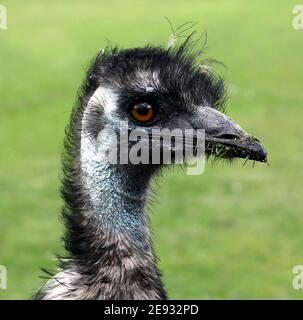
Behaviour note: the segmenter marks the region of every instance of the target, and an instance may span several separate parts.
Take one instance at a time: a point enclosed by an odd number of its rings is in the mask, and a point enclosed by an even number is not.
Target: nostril
[[[237,140],[238,138],[238,136],[231,134],[221,134],[223,135],[215,136],[218,138],[230,140]]]

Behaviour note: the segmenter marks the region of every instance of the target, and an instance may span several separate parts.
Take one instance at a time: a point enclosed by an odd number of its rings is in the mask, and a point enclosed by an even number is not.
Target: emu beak
[[[222,113],[210,107],[201,107],[195,122],[196,127],[205,130],[205,144],[206,152],[222,158],[244,158],[261,162],[267,162],[267,153],[265,149],[261,144],[260,141],[248,133],[229,117]]]

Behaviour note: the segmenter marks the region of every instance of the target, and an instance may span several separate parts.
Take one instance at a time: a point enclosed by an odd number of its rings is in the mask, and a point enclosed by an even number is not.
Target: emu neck
[[[156,260],[150,240],[149,221],[144,209],[147,199],[148,187],[151,175],[148,168],[125,165],[114,165],[102,162],[104,144],[96,145],[88,138],[83,138],[81,146],[80,168],[81,186],[80,197],[84,200],[81,209],[70,213],[67,227],[69,234],[66,243],[67,250],[71,252],[70,270],[75,271],[81,279],[77,282],[85,284],[81,289],[80,295],[90,299],[166,299],[166,294],[160,278],[160,273],[156,264]],[[74,296],[78,294],[78,289],[76,289]]]

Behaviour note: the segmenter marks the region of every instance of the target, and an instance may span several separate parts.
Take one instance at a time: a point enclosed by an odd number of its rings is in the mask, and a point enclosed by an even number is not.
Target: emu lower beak
[[[205,136],[206,152],[212,153],[217,147],[221,147],[218,156],[225,158],[244,158],[261,162],[267,162],[267,153],[265,149],[261,144],[260,141],[242,129],[239,125],[226,115],[210,107],[204,107],[199,110],[199,114],[197,118],[197,127],[205,130]]]

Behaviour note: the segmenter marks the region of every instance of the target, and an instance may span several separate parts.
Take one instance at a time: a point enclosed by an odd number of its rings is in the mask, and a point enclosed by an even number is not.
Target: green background
[[[156,248],[170,298],[200,299],[293,298],[302,299],[303,291],[292,289],[293,266],[303,263],[303,182],[303,138],[303,30],[294,30],[292,26],[293,6],[301,1],[158,1],[12,1],[1,0],[8,10],[8,29],[0,31],[0,265],[6,266],[8,273],[8,290],[0,290],[0,299],[27,299],[42,283],[40,267],[55,268],[54,253],[63,253],[60,237],[63,229],[59,216],[62,203],[59,194],[60,154],[62,150],[64,131],[77,90],[89,61],[99,48],[107,45],[109,41],[122,47],[133,47],[148,44],[166,44],[171,29],[163,16],[168,16],[176,27],[187,21],[196,21],[198,32],[208,32],[208,48],[206,56],[222,61],[228,68],[221,68],[229,86],[228,113],[247,130],[260,138],[268,150],[270,166],[248,163],[244,166],[240,160],[230,166],[222,162],[214,167],[209,163],[202,176],[188,176],[180,169],[168,172],[158,187],[158,201],[150,210]]]

